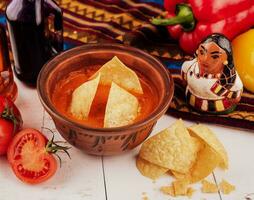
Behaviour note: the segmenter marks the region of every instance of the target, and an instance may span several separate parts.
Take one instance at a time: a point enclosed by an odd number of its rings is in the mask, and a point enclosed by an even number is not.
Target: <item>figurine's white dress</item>
[[[219,84],[218,81],[221,74],[208,74],[204,77],[200,76],[198,63],[196,58],[192,60],[184,62],[182,66],[182,75],[183,79],[187,82],[186,93],[187,99],[192,106],[203,111],[217,112],[221,112],[230,109],[233,105],[227,100],[232,99],[237,99],[241,96],[243,85],[240,79],[238,74],[236,72],[236,77],[234,85],[229,89],[227,89]]]

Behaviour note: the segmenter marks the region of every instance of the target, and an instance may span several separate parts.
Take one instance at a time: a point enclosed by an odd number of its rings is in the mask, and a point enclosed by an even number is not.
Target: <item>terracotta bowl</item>
[[[83,150],[89,154],[100,155],[110,155],[117,154],[132,149],[144,141],[148,137],[157,121],[167,110],[173,97],[174,87],[173,80],[164,67],[162,63],[150,55],[142,51],[135,48],[114,44],[90,44],[71,49],[58,55],[46,64],[41,71],[38,77],[37,84],[38,93],[42,104],[53,120],[58,131],[69,143],[78,148]],[[86,126],[75,122],[67,118],[57,111],[51,100],[51,95],[54,91],[55,87],[55,83],[67,76],[71,72],[90,65],[102,65],[111,59],[115,55],[130,68],[134,69],[146,77],[156,88],[159,98],[158,105],[148,117],[131,125],[115,128],[95,128]]]

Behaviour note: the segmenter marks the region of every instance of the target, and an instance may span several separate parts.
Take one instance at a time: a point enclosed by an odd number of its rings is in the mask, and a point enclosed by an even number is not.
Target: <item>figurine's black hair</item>
[[[235,81],[236,77],[236,72],[234,66],[232,49],[230,41],[224,36],[225,35],[215,33],[209,36],[200,43],[208,43],[213,42],[215,43],[226,52],[228,64],[224,66],[223,72],[220,78],[220,84],[228,89],[230,89],[233,85]]]

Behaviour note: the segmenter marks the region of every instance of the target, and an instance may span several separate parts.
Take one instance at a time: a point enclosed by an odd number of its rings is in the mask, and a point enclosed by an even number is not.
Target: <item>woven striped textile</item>
[[[160,59],[166,66],[173,76],[175,84],[175,94],[170,107],[167,113],[173,116],[198,122],[203,122],[214,123],[227,126],[249,129],[254,130],[254,94],[244,91],[241,101],[234,112],[224,115],[213,115],[197,113],[189,107],[185,101],[184,90],[181,79],[180,70],[182,62],[190,57],[183,53],[175,41],[169,37],[165,28],[159,28],[151,25],[149,21],[151,17],[155,17],[164,13],[162,4],[163,0],[57,0],[64,13],[64,27],[65,49],[71,48],[75,46],[90,43],[102,43],[106,42],[119,43],[134,46],[143,50]],[[9,0],[0,0],[0,23],[5,25],[4,11]]]

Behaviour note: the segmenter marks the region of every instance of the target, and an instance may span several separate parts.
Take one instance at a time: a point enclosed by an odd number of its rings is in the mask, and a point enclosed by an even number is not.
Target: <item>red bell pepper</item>
[[[179,40],[179,44],[184,51],[190,54],[193,54],[197,48],[199,43],[205,38],[213,33],[219,33],[225,35],[230,41],[238,35],[254,26],[254,1],[252,0],[180,0],[164,0],[164,6],[167,11],[167,19],[156,18],[152,19],[152,23],[156,25],[166,25],[168,28],[168,30],[172,37]]]

